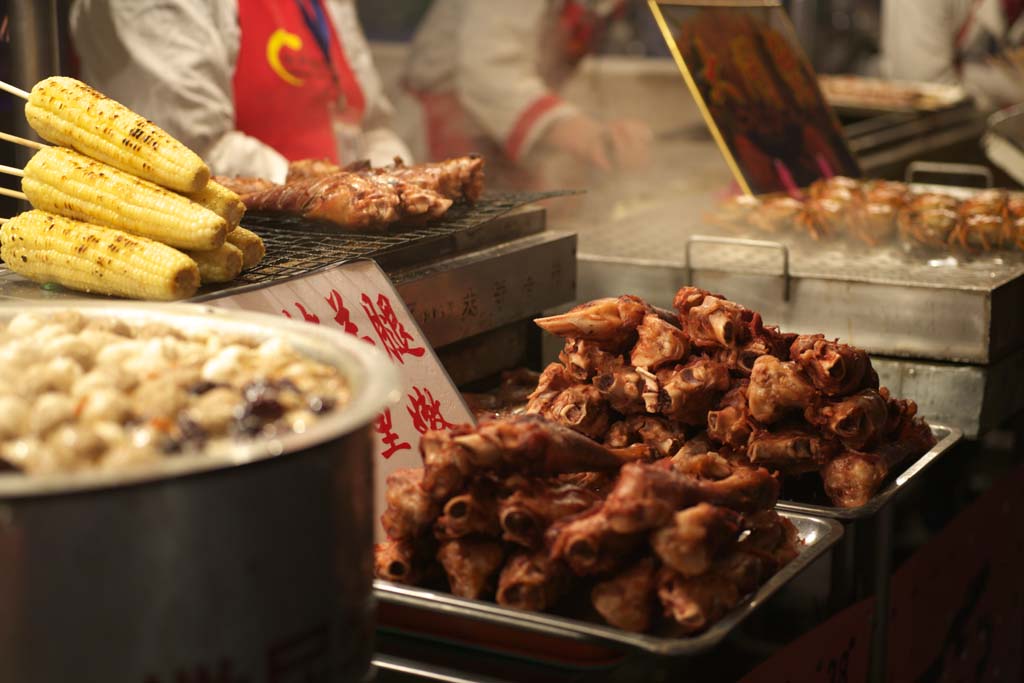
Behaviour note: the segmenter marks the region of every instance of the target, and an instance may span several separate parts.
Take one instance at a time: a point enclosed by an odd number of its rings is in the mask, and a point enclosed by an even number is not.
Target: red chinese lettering
[[[348,308],[344,305],[344,301],[340,293],[332,289],[330,296],[325,299],[335,313],[334,320],[345,332],[353,336],[359,336],[358,326],[351,321],[351,316]],[[362,336],[361,339],[375,346],[374,340],[367,336]]]
[[[320,324],[320,320],[318,316],[306,310],[306,308],[300,302],[294,302],[294,306],[298,309],[305,321],[316,324]],[[282,309],[281,311],[283,315],[290,319],[293,317],[286,309]]]
[[[361,303],[378,337],[389,356],[398,362],[404,364],[403,356],[410,355],[421,358],[425,353],[425,348],[413,346],[414,338],[408,332],[398,318],[389,299],[382,293],[378,295],[376,305],[365,293],[361,297]]]
[[[388,448],[381,455],[386,459],[388,459],[401,450],[412,450],[409,443],[399,441],[400,437],[393,429],[391,411],[387,409],[379,415],[374,425],[374,430],[382,436],[381,442]]]
[[[425,388],[413,387],[414,394],[408,394],[409,404],[406,408],[413,422],[413,426],[420,433],[424,435],[427,431],[449,429],[456,426],[446,420],[442,414],[440,401],[435,399],[429,389]]]

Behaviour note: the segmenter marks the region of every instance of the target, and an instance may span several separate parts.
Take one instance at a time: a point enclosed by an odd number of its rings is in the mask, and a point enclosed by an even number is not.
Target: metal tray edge
[[[779,500],[776,507],[779,511],[795,512],[824,518],[851,521],[868,517],[875,514],[891,501],[898,492],[915,477],[923,472],[941,456],[947,452],[964,437],[960,429],[942,424],[930,423],[930,427],[937,440],[934,446],[909,466],[871,499],[867,504],[857,508],[842,508],[801,503],[794,501]]]
[[[839,541],[843,534],[843,527],[837,521],[793,511],[779,511],[789,519],[810,525],[819,537],[812,543],[804,546],[799,555],[774,575],[751,596],[701,635],[690,638],[667,638],[631,633],[610,627],[542,613],[508,609],[489,602],[458,598],[451,595],[378,580],[374,580],[374,595],[380,602],[459,615],[466,618],[563,638],[607,645],[624,645],[640,651],[667,656],[695,655],[713,648],[779,590]]]

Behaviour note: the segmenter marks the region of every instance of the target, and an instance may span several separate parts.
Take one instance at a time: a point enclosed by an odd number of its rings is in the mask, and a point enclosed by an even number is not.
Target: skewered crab
[[[941,248],[947,245],[951,234],[957,226],[960,219],[958,211],[959,201],[946,195],[928,193],[918,195],[899,211],[897,223],[901,239],[906,243]]]
[[[763,232],[774,234],[779,233],[790,227],[800,214],[803,208],[803,203],[791,197],[782,195],[777,195],[764,200],[758,209],[752,212],[749,223]]]
[[[826,237],[842,234],[844,229],[852,217],[848,208],[848,204],[834,199],[823,198],[807,200],[799,214],[796,222],[814,240],[820,240]]]
[[[961,220],[949,237],[949,244],[973,251],[988,251],[1013,244],[1014,238],[1012,227],[1008,217],[1008,194],[1001,190],[985,190],[961,202],[958,208]]]
[[[861,184],[858,180],[844,176],[835,176],[830,178],[815,181],[808,188],[808,193],[812,199],[831,199],[842,202],[847,202],[860,199],[862,192]]]

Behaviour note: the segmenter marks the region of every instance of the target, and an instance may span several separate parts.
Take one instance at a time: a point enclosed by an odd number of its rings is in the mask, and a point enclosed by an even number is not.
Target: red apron
[[[303,0],[306,16],[297,0],[237,0],[241,38],[237,64],[233,80],[236,128],[268,144],[288,159],[327,158],[339,164],[353,159],[338,159],[335,125],[358,126],[365,110],[365,99],[361,88],[348,62],[331,22],[327,20],[322,23],[326,56],[307,17],[328,16],[321,0]]]

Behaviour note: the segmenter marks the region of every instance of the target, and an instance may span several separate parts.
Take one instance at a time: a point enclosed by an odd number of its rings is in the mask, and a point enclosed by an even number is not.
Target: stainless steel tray
[[[886,505],[906,486],[916,477],[922,473],[942,455],[950,450],[963,437],[960,430],[943,425],[931,424],[932,431],[938,443],[894,478],[865,505],[857,508],[841,508],[830,506],[808,504],[786,500],[780,500],[777,505],[777,510],[805,514],[829,519],[851,521],[873,516]]]
[[[692,205],[661,203],[622,217],[579,226],[579,299],[630,293],[667,307],[679,285],[691,284],[717,291],[762,314],[765,320],[793,332],[822,332],[883,356],[988,364],[1024,347],[1024,316],[1018,315],[1024,304],[1024,254],[1004,252],[967,259],[943,255],[909,256],[896,246],[874,249],[838,244],[785,243],[729,239],[710,234]],[[977,191],[970,188],[917,185],[916,189],[936,189],[961,197]]]
[[[1024,410],[1024,386],[1019,380],[1024,374],[1024,348],[1000,360],[988,365],[966,365],[908,359],[898,359],[873,356],[872,363],[879,376],[881,384],[889,388],[895,396],[912,397],[918,405],[920,415],[932,422],[960,429],[965,439],[973,439],[1006,423],[1008,419]]]
[[[608,626],[542,613],[509,609],[490,602],[461,599],[448,594],[377,580],[374,585],[375,596],[384,606],[422,613],[426,616],[452,618],[468,623],[502,628],[509,632],[537,637],[546,640],[551,650],[551,640],[609,647],[616,650],[641,651],[664,656],[691,656],[706,652],[718,644],[765,602],[838,541],[843,535],[842,526],[836,521],[785,510],[784,515],[793,522],[805,544],[798,556],[778,572],[740,605],[702,634],[687,638],[669,638],[631,633]],[[449,642],[454,639],[450,630],[416,629],[415,636]],[[482,638],[473,643],[459,643],[493,650],[508,650],[508,644],[505,640]],[[405,632],[409,629],[390,624],[385,616],[378,620],[378,628]]]

